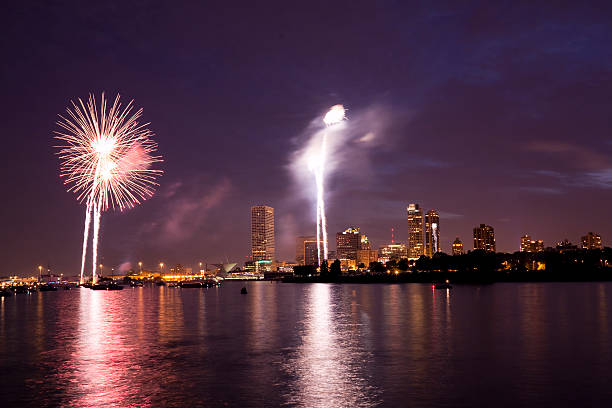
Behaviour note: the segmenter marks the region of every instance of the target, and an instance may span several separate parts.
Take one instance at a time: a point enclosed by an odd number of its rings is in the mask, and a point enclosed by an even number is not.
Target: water
[[[288,284],[264,282],[248,282],[249,295],[240,295],[241,282],[229,282],[215,289],[184,289],[160,287],[128,288],[113,292],[78,290],[39,293],[0,299],[0,405],[5,406],[76,406],[81,407],[124,406],[238,406],[366,407],[371,406],[609,406],[612,402],[612,343],[612,283],[497,284],[486,286],[457,286],[450,291],[434,291],[426,284],[381,285]]]

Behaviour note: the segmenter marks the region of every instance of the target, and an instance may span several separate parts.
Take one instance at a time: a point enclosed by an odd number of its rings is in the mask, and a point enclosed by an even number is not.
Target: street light
[[[160,278],[161,278],[163,274],[163,270],[164,264],[163,262],[160,262],[159,267],[160,265]]]
[[[140,270],[140,274],[142,274],[142,261],[139,261],[138,263]]]
[[[38,281],[41,282],[42,278],[42,268],[43,268],[40,264],[38,267],[39,273],[39,277]]]

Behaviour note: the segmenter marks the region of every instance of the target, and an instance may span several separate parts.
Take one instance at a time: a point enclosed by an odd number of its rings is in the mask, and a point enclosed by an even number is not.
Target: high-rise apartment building
[[[274,209],[270,206],[255,206],[251,207],[251,242],[252,258],[253,262],[265,260],[271,261],[275,261],[275,242],[274,219]]]
[[[434,210],[429,210],[425,216],[425,255],[429,257],[433,257],[433,255],[440,251],[440,237],[439,218],[439,214]]]
[[[423,217],[422,210],[420,209],[418,204],[411,203],[407,208],[408,218],[408,258],[415,259],[419,258],[420,256],[424,254],[423,235]]]
[[[532,240],[529,235],[525,235],[521,237],[520,246],[520,252],[544,252],[544,245],[542,240]]]
[[[463,246],[462,241],[458,238],[460,237],[456,237],[456,238],[452,244],[452,255],[462,255],[463,253]]]
[[[336,255],[338,259],[357,259],[357,252],[361,247],[361,236],[359,230],[359,228],[349,227],[345,231],[336,233]]]
[[[600,235],[590,232],[588,234],[582,237],[581,238],[582,244],[582,248],[585,249],[603,249],[601,237]]]
[[[295,261],[300,265],[304,265],[305,255],[305,242],[316,242],[316,236],[301,236],[296,238],[296,256]]]
[[[487,252],[496,252],[496,247],[493,227],[484,224],[480,224],[480,226],[473,229],[474,243],[474,250],[483,250]]]

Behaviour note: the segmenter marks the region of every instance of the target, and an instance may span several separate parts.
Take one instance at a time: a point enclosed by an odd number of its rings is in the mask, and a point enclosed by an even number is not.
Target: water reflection
[[[343,315],[343,311],[334,296],[342,287],[325,284],[315,284],[310,286],[305,305],[305,318],[301,344],[283,367],[296,378],[289,384],[290,390],[287,396],[287,402],[292,405],[311,407],[342,407],[373,406],[377,404],[377,392],[371,385],[364,368],[368,363],[369,357],[359,346],[359,337],[352,334],[355,325],[350,321],[351,317]]]

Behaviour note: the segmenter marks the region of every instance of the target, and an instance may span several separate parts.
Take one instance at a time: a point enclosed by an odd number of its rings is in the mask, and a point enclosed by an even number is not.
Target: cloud
[[[162,206],[162,210],[156,221],[148,224],[143,232],[159,236],[161,240],[168,242],[174,242],[189,239],[202,227],[211,210],[223,203],[232,189],[232,183],[226,178],[211,186],[207,185],[200,180],[191,182],[187,184],[181,181],[170,184],[167,189],[161,195],[165,201]]]
[[[560,141],[548,140],[550,141],[534,141],[527,144],[526,149],[530,151],[553,154],[559,155],[565,159],[565,162],[573,166],[577,169],[590,170],[598,170],[608,168],[612,168],[612,163],[609,158],[605,155],[587,148],[569,143]]]
[[[538,170],[533,173],[539,175],[555,178],[563,185],[575,187],[594,187],[607,189],[612,188],[612,161],[607,155],[591,149],[569,143],[556,141],[539,141],[529,143],[526,148],[531,151],[553,154],[562,157],[565,163],[572,165],[573,169],[568,171],[563,172],[552,170]],[[547,188],[549,193],[556,193],[557,188],[537,187],[533,187],[534,191],[537,189],[544,193]],[[529,187],[524,189],[528,191]]]

